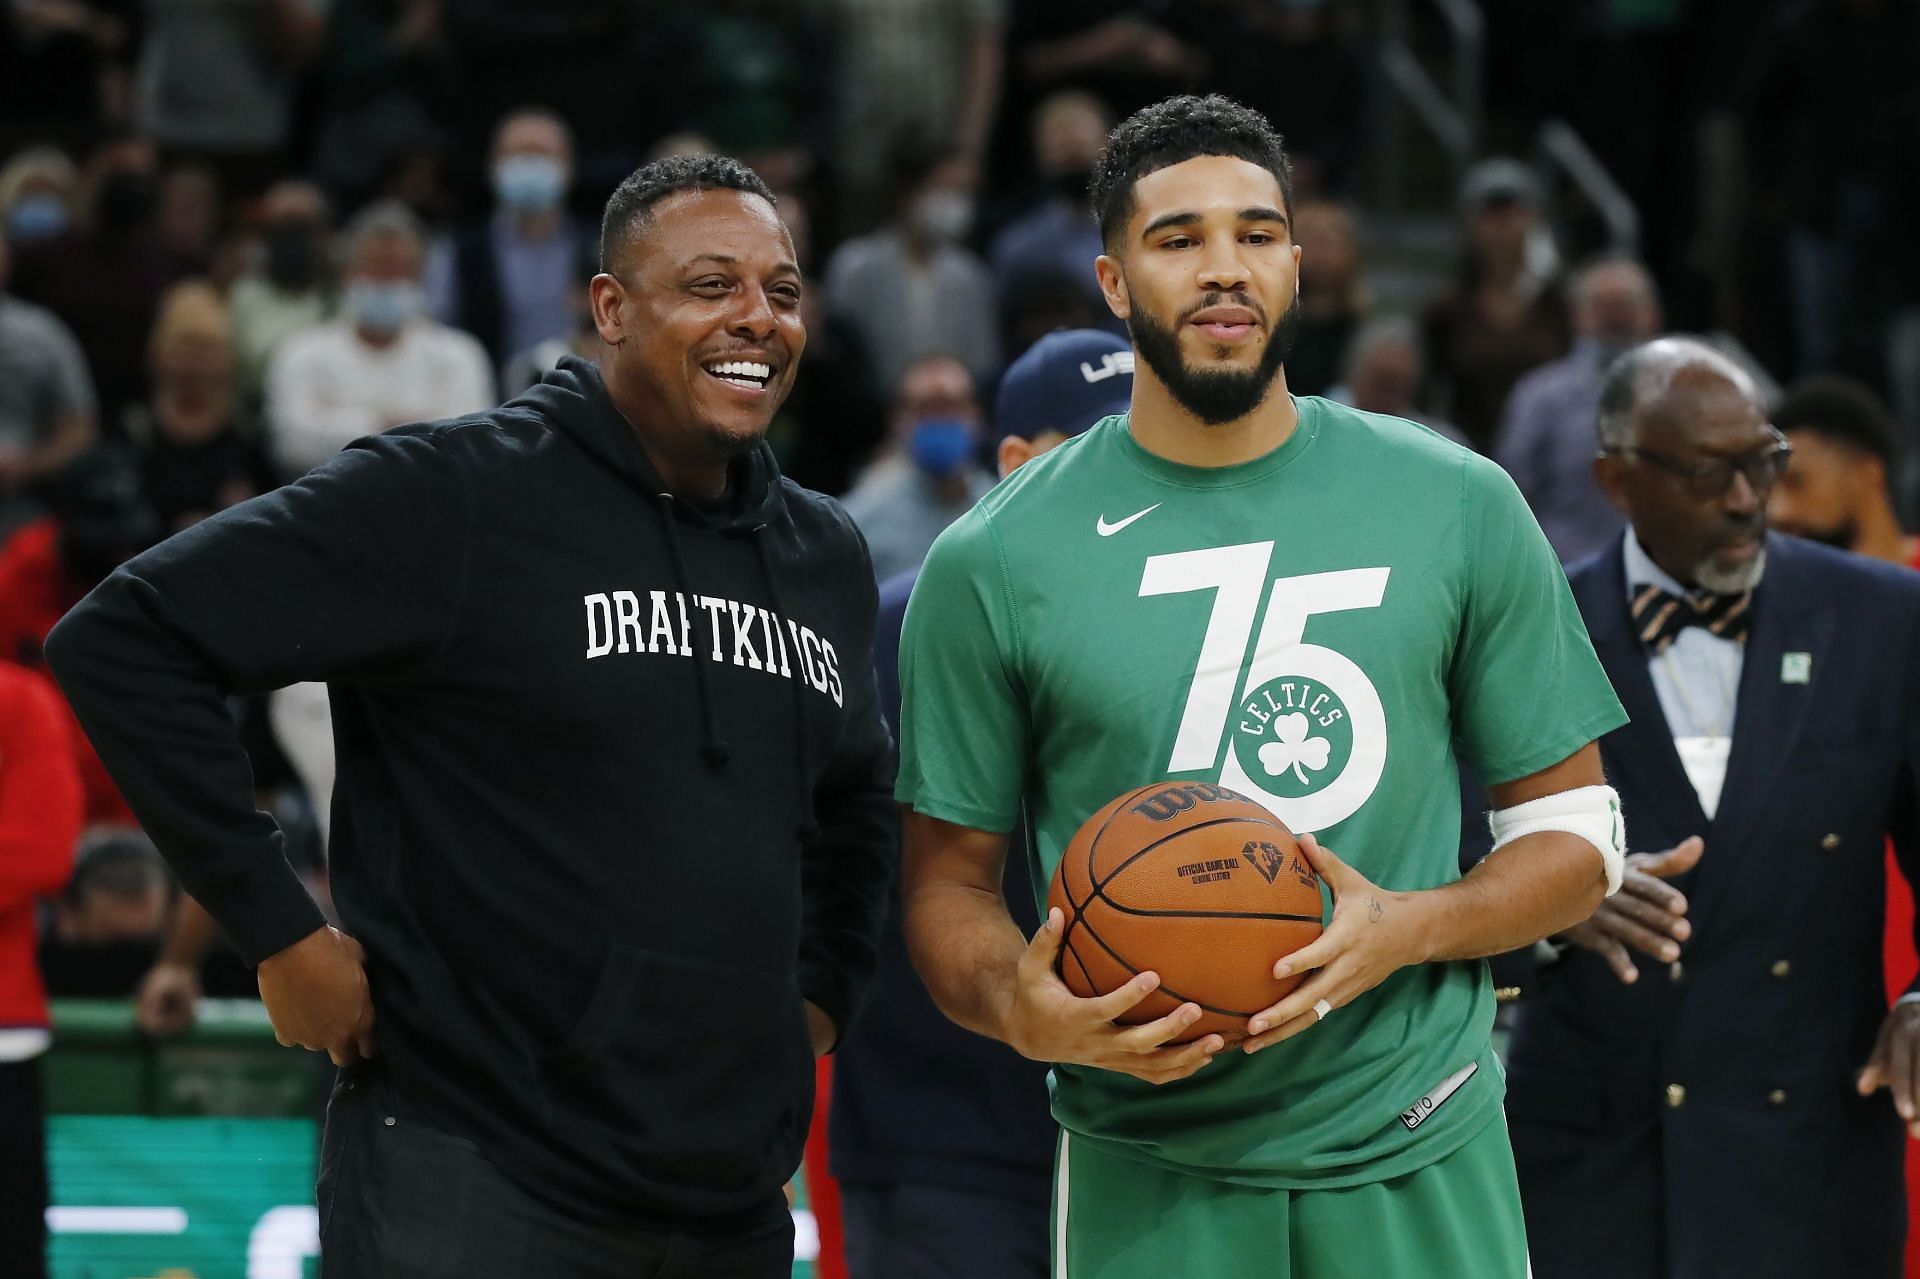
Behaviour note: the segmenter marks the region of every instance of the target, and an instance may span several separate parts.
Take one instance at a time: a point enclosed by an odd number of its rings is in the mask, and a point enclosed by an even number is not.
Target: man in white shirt
[[[425,242],[419,222],[403,205],[391,201],[367,208],[348,228],[342,318],[288,338],[275,354],[268,374],[267,415],[268,448],[278,468],[291,479],[327,461],[352,440],[399,425],[478,412],[495,403],[492,372],[481,344],[471,336],[426,317],[423,281]]]

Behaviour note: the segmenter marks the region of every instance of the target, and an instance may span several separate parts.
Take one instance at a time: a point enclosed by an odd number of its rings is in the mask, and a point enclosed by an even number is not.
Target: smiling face
[[[1283,194],[1276,176],[1258,165],[1230,156],[1200,156],[1145,175],[1133,185],[1131,217],[1096,265],[1109,306],[1126,323],[1144,364],[1137,376],[1157,378],[1183,407],[1206,423],[1218,425],[1245,417],[1265,400],[1288,353],[1296,319],[1299,249],[1292,243]]]
[[[612,350],[602,362],[613,397],[652,450],[696,463],[733,457],[757,445],[789,391],[807,338],[801,316],[802,284],[791,241],[773,208],[761,197],[732,189],[671,194],[654,205],[591,286],[595,327]]]

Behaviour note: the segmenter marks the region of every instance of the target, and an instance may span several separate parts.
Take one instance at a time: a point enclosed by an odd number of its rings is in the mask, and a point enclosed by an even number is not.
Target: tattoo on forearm
[[[1377,923],[1383,917],[1384,907],[1377,897],[1369,895],[1365,899],[1368,907],[1369,921]]]

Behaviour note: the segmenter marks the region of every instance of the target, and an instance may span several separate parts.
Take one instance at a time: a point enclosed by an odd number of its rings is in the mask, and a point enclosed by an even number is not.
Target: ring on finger
[[[1324,1019],[1334,1008],[1327,999],[1323,998],[1316,1001],[1312,1008],[1316,1016],[1316,1022]]]

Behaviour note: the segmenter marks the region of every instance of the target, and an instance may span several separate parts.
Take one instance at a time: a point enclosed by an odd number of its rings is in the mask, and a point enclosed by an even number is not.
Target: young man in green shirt
[[[1008,479],[936,542],[911,600],[902,646],[906,936],[929,991],[954,1020],[1056,1066],[1053,1107],[1064,1131],[1056,1168],[1055,1273],[1061,1279],[1163,1276],[1523,1276],[1527,1252],[1490,1035],[1494,1001],[1483,958],[1583,921],[1619,879],[1624,832],[1593,741],[1624,720],[1547,543],[1504,472],[1417,425],[1288,394],[1283,372],[1298,287],[1289,170],[1279,139],[1259,114],[1214,96],[1174,99],[1143,110],[1116,130],[1092,182],[1106,249],[1096,268],[1111,309],[1127,322],[1139,357],[1130,413],[1104,421]],[[1057,978],[1058,912],[1027,942],[999,897],[1006,833],[1025,804],[1037,895],[1081,821],[1121,791],[1162,778],[1221,784],[1262,802],[1297,832],[1334,898],[1326,934],[1276,968],[1311,972],[1290,997],[1251,1019],[1246,1040],[1171,1044],[1200,1012],[1191,1004],[1141,1028],[1112,1023],[1157,984],[1151,972],[1104,999],[1077,1000]],[[1455,739],[1491,784],[1497,850],[1462,879]]]

